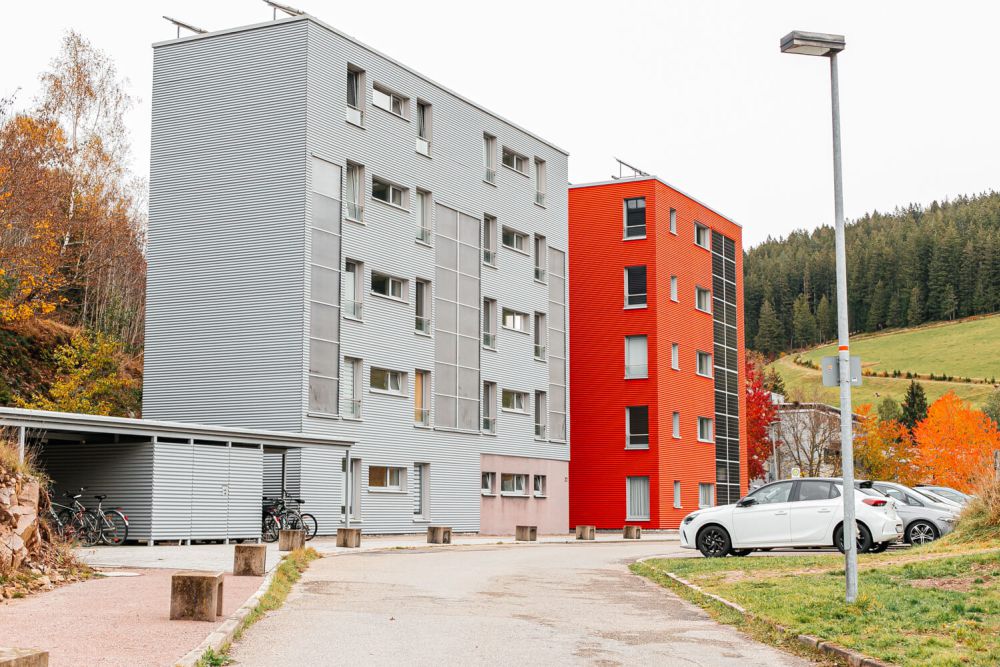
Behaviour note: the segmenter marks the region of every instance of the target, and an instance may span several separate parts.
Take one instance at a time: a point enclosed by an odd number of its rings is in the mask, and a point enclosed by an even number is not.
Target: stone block
[[[304,548],[305,544],[305,531],[302,529],[281,529],[279,532],[279,551],[289,551]]]
[[[623,529],[623,535],[624,539],[641,539],[641,527],[632,525],[625,525]]]
[[[337,528],[336,546],[341,547],[356,548],[361,546],[361,528]]]
[[[537,526],[531,525],[532,526],[524,525],[516,525],[515,537],[516,541],[537,541]]]
[[[576,540],[595,540],[596,536],[596,526],[590,525],[578,525],[576,528]]]
[[[264,576],[266,569],[266,545],[262,544],[239,544],[235,546],[233,573],[236,576]]]
[[[445,526],[428,526],[427,533],[427,542],[433,544],[451,544],[451,537],[452,531],[451,527]]]
[[[49,661],[49,656],[48,652],[34,649],[10,648],[6,648],[0,647],[0,667],[48,667]]]
[[[223,592],[224,572],[181,571],[173,574],[171,583],[170,620],[191,620],[214,621],[223,613]]]

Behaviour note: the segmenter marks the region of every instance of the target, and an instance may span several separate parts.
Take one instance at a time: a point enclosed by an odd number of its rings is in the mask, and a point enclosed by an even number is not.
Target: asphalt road
[[[359,664],[363,665],[542,664],[769,666],[808,665],[806,661],[751,640],[732,628],[715,623],[701,610],[660,587],[630,573],[626,564],[638,558],[680,551],[676,543],[644,543],[640,542],[481,546],[373,552],[332,556],[313,563],[282,608],[253,626],[231,652],[238,664],[249,666]]]

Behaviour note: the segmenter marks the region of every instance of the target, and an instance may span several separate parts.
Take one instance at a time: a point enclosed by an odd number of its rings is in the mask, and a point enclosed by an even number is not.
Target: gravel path
[[[805,661],[753,641],[732,628],[715,623],[701,610],[627,570],[627,563],[635,559],[680,550],[676,544],[637,543],[545,544],[514,546],[480,546],[375,552],[328,557],[313,563],[284,606],[255,625],[231,653],[239,665],[260,666],[339,664],[392,665],[487,664],[714,665],[745,667],[757,665],[771,667],[808,665]]]

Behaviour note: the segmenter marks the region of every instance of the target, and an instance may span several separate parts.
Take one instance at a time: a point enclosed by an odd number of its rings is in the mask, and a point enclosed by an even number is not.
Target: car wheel
[[[739,549],[731,548],[728,554],[737,557],[744,557],[749,555],[753,550],[751,549]]]
[[[926,521],[921,520],[911,523],[907,530],[907,541],[913,545],[917,546],[931,542],[938,538],[937,531],[933,525]]]
[[[699,533],[697,537],[696,543],[699,550],[705,557],[723,557],[727,555],[731,548],[731,540],[726,530],[719,526],[711,525],[702,529]]]
[[[870,532],[864,524],[858,523],[857,553],[865,553],[871,549],[873,545],[872,537]],[[834,544],[841,553],[845,553],[844,540],[844,532],[843,523],[836,528],[834,535]]]
[[[890,541],[884,541],[886,542],[877,543],[873,545],[869,551],[869,553],[883,553],[888,549],[892,542]]]

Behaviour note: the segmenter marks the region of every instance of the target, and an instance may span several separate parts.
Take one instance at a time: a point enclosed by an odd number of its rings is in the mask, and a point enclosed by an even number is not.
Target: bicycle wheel
[[[90,509],[73,515],[70,525],[72,533],[72,539],[78,541],[87,547],[94,546],[100,541],[101,532],[97,516]]]
[[[279,532],[281,527],[277,519],[272,514],[264,514],[262,522],[262,540],[269,543],[277,541]]]
[[[117,510],[105,511],[100,523],[101,529],[101,534],[100,539],[106,544],[113,546],[121,545],[126,541],[128,534],[128,523],[123,513]]]
[[[299,526],[305,530],[305,539],[308,541],[315,537],[318,529],[318,523],[314,516],[308,513],[303,513],[299,515]]]

